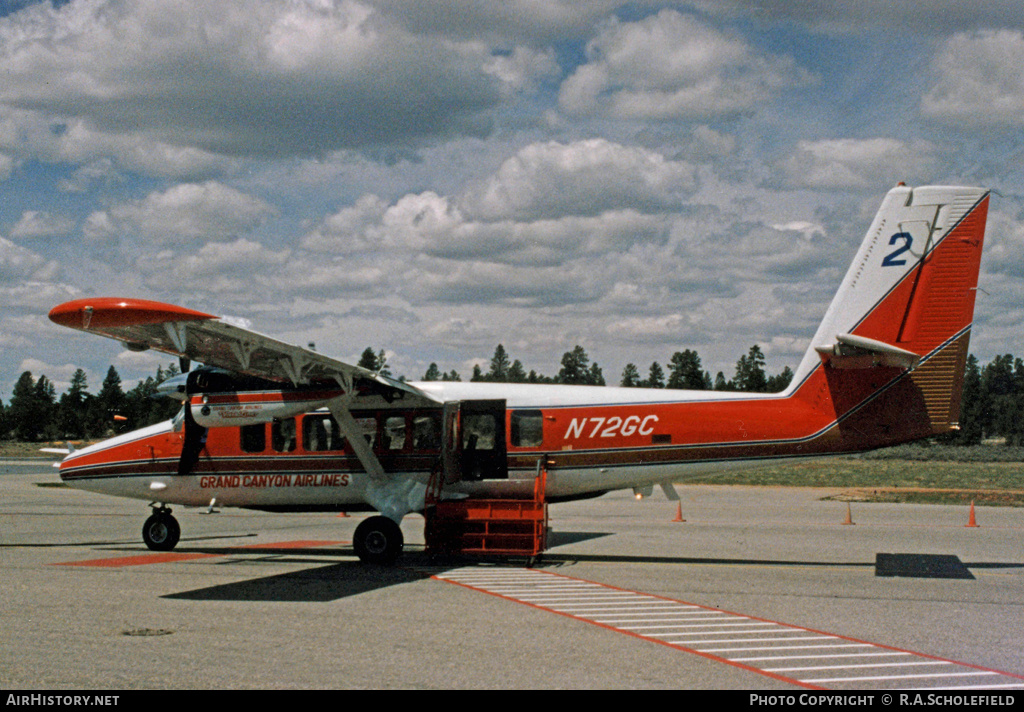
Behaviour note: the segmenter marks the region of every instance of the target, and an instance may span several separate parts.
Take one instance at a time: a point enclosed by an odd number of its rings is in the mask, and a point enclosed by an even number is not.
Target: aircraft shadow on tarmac
[[[431,557],[421,550],[407,550],[397,566],[375,566],[356,561],[347,561],[269,576],[165,595],[162,598],[201,601],[250,601],[327,602],[384,588],[418,581],[447,569],[473,564],[479,560],[457,557]],[[226,558],[221,564],[225,566],[258,566],[261,561],[280,563],[315,563],[316,559],[355,556],[351,547],[324,547],[268,550],[256,556],[253,549],[234,547],[197,547],[193,549],[178,547],[176,553],[199,553],[243,558]],[[610,535],[606,533],[552,533],[549,544],[553,546],[569,544]],[[525,558],[503,559],[501,563],[522,564]]]
[[[396,585],[411,583],[429,577],[433,574],[407,567],[421,560],[424,566],[430,565],[424,553],[411,552],[402,558],[402,566],[377,566],[355,561],[343,561],[321,566],[315,565],[317,558],[355,557],[351,547],[320,547],[316,549],[288,549],[268,551],[256,557],[251,549],[226,548],[220,549],[195,549],[196,552],[229,556],[244,555],[246,559],[228,559],[222,562],[223,566],[258,567],[261,562],[315,564],[310,568],[165,595],[161,598],[200,601],[268,601],[291,602],[328,602]]]
[[[254,601],[301,602],[329,602],[396,585],[414,582],[430,576],[407,568],[367,566],[359,562],[344,562],[266,577],[252,579],[162,596],[167,599],[202,601]]]
[[[287,549],[268,551],[254,557],[253,549],[232,547],[215,548],[195,547],[194,552],[229,557],[221,565],[256,567],[262,562],[315,564],[300,570],[164,595],[162,598],[199,601],[246,601],[329,602],[388,587],[421,581],[444,570],[483,562],[522,565],[523,559],[495,560],[452,557],[438,558],[429,556],[421,549],[407,550],[397,566],[375,566],[352,560],[317,566],[315,560],[355,556],[350,546]],[[551,549],[610,535],[606,533],[564,532],[553,533],[549,541],[550,549],[541,556],[536,569],[559,568],[579,562],[638,563],[679,565],[744,565],[790,567],[850,567],[873,568],[875,577],[937,578],[975,580],[970,568],[985,569],[1024,568],[1024,562],[988,562],[964,563],[957,556],[936,554],[876,554],[875,562],[837,561],[802,561],[740,558],[656,556],[652,555],[615,555],[564,553]],[[183,554],[192,552],[178,548]]]

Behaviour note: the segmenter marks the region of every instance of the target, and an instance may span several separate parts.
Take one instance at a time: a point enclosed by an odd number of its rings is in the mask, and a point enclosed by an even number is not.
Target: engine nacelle
[[[163,394],[185,400],[196,423],[203,427],[235,427],[267,422],[292,416],[323,407],[332,399],[342,394],[342,390],[315,386],[292,388],[271,381],[235,374],[220,369],[202,368],[166,382]],[[184,386],[180,383],[184,377]]]
[[[262,392],[240,392],[212,393],[192,396],[190,400],[191,415],[198,424],[204,427],[237,427],[291,417],[309,411],[324,407],[331,398],[340,394],[323,392],[304,394],[282,391],[264,391]]]

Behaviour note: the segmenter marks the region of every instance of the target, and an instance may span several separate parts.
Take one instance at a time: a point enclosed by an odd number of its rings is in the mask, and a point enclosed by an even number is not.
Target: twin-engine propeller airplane
[[[940,434],[956,428],[989,199],[987,190],[968,187],[908,187],[900,184],[887,194],[788,389],[777,394],[551,385],[442,382],[405,383],[254,332],[211,314],[139,299],[91,298],[55,306],[49,316],[55,323],[117,339],[133,350],[150,348],[206,364],[160,387],[185,402],[179,417],[69,453],[60,465],[60,477],[69,486],[105,494],[149,500],[153,511],[142,534],[150,549],[165,550],[175,547],[181,532],[167,505],[237,507],[273,511],[376,511],[355,530],[354,548],[363,561],[392,562],[404,548],[400,522],[409,513],[426,511],[432,501],[531,498],[539,482],[547,501],[569,500],[627,488],[643,491],[660,484],[672,498],[672,484],[693,475],[747,466],[754,462],[862,451]]]

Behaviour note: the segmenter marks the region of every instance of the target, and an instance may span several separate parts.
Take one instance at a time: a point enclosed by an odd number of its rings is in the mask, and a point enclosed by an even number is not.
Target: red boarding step
[[[539,556],[546,549],[547,519],[547,505],[544,495],[546,472],[542,469],[538,476],[533,499],[486,499],[436,500],[427,506],[426,545],[429,554],[488,556],[524,556],[532,558]]]

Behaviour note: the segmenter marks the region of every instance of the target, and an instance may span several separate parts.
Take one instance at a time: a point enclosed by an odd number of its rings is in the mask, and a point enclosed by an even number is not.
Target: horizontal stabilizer
[[[836,339],[837,343],[829,346],[819,346],[815,347],[823,362],[835,368],[850,369],[869,368],[877,366],[883,366],[910,369],[916,368],[922,359],[919,355],[880,341],[850,334],[837,334]]]

